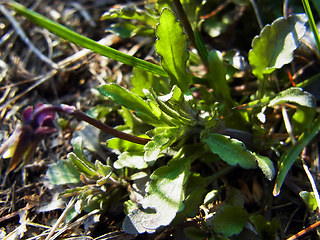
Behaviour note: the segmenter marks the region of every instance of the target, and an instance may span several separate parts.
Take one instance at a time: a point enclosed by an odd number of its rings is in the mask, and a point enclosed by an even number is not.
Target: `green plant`
[[[260,174],[254,169],[261,169],[267,180],[272,181],[276,174],[273,161],[268,157],[276,147],[281,154],[278,165],[279,170],[273,194],[278,195],[284,179],[304,147],[308,144],[319,131],[319,118],[315,113],[316,104],[314,96],[298,87],[288,87],[286,78],[281,79],[278,94],[270,80],[274,77],[277,70],[281,73],[287,64],[293,61],[294,55],[306,30],[307,17],[303,14],[294,14],[286,18],[278,18],[270,25],[265,26],[253,40],[248,60],[258,84],[257,92],[245,99],[238,99],[233,96],[228,77],[239,70],[231,61],[236,59],[235,55],[228,56],[220,51],[206,47],[199,34],[199,12],[203,4],[191,1],[157,1],[155,6],[147,12],[142,12],[125,9],[106,12],[104,19],[117,17],[142,21],[143,27],[135,28],[129,23],[118,26],[129,31],[129,36],[140,34],[157,38],[155,48],[161,60],[161,66],[150,63],[105,47],[33,12],[14,2],[8,2],[9,6],[35,23],[76,44],[134,67],[131,91],[114,83],[106,84],[99,87],[100,94],[119,105],[118,113],[123,117],[125,124],[117,129],[144,140],[138,143],[119,134],[106,142],[107,147],[120,151],[118,159],[113,163],[108,159],[105,165],[99,161],[93,163],[85,156],[79,137],[74,142],[74,153],[70,153],[67,159],[50,168],[47,174],[54,184],[83,183],[83,186],[66,190],[61,196],[77,195],[80,206],[76,212],[93,210],[106,211],[112,202],[120,204],[128,189],[129,197],[123,202],[126,215],[123,224],[124,231],[132,234],[153,233],[162,226],[181,223],[186,217],[195,217],[200,205],[208,210],[202,224],[204,229],[202,233],[215,239],[230,239],[234,236],[242,233],[247,224],[251,224],[262,239],[275,236],[278,230],[277,219],[270,219],[263,223],[262,215],[244,210],[244,198],[240,192],[232,189],[227,193],[222,205],[215,208],[209,207],[229,185],[219,185],[217,180],[223,178],[228,182],[231,171],[244,176],[245,172]],[[288,104],[294,105],[292,115],[296,125],[295,134],[299,135],[297,142],[288,147],[281,146],[281,142],[268,137],[269,128],[265,124],[266,110],[283,108]],[[204,64],[207,70],[202,77],[195,77],[189,68],[192,64]],[[190,42],[198,54],[193,63],[189,57],[195,56],[188,50]],[[191,15],[182,13],[193,7],[197,10]],[[186,228],[186,233],[197,232],[196,228]],[[143,187],[132,187],[140,181],[144,182]],[[155,28],[155,36],[148,30]],[[310,122],[302,116],[308,116],[312,118]],[[225,225],[231,226],[226,230]]]

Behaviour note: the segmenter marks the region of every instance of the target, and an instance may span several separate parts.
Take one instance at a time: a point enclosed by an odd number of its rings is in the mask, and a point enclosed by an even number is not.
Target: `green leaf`
[[[279,169],[276,180],[276,183],[274,187],[273,194],[275,196],[279,195],[281,187],[283,183],[285,178],[291,167],[297,159],[299,155],[303,149],[316,135],[320,130],[320,117],[318,117],[314,122],[312,126],[305,132],[301,134],[301,135],[295,144],[291,146],[287,153],[283,154],[279,160],[280,164],[281,162]]]
[[[114,168],[119,169],[121,169],[125,167],[136,169],[144,169],[148,167],[148,165],[146,161],[144,159],[143,153],[131,152],[124,152],[120,154],[117,161],[115,162],[114,163]]]
[[[79,136],[74,139],[73,139],[72,145],[73,143],[73,150],[75,154],[81,161],[82,162],[90,168],[93,169],[95,168],[95,165],[90,161],[88,161],[86,156],[83,151],[82,137]]]
[[[269,107],[288,102],[293,103],[299,104],[299,105],[307,107],[314,108],[316,107],[316,101],[313,95],[305,91],[301,88],[296,87],[292,87],[281,92],[273,99],[272,99],[268,105]]]
[[[207,205],[211,203],[217,199],[219,192],[218,190],[214,189],[207,193],[204,199],[203,204]]]
[[[141,68],[154,74],[160,75],[166,77],[169,75],[164,71],[162,67],[129,55],[123,53],[119,51],[109,47],[102,45],[95,41],[73,31],[31,10],[26,8],[22,5],[13,1],[9,1],[8,5],[15,11],[23,15],[36,24],[40,26],[45,28],[58,36],[63,38],[73,43],[83,47],[91,50],[97,53],[107,57],[131,66]]]
[[[308,208],[311,212],[315,211],[318,207],[317,202],[315,196],[313,192],[301,191],[299,194],[300,196],[303,200],[304,201]]]
[[[141,112],[148,115],[153,115],[153,113],[149,106],[142,98],[131,92],[122,87],[117,84],[107,84],[99,87],[99,90],[101,94],[105,96],[110,98],[110,99],[118,104],[137,112]]]
[[[97,185],[100,186],[101,186],[106,183],[109,178],[112,174],[112,172],[113,172],[111,167],[107,165],[102,164],[100,161],[96,160],[95,165],[95,167],[97,171],[100,175],[100,179],[98,180],[97,181]]]
[[[225,101],[229,101],[230,104],[232,100],[230,92],[230,89],[227,83],[226,76],[226,71],[222,58],[222,53],[217,50],[213,50],[209,52],[208,58],[208,62],[209,72],[208,77],[210,78],[208,81],[210,85],[211,88],[221,96]]]
[[[257,76],[259,79],[263,79],[263,75],[272,73],[275,69],[279,69],[284,65],[291,62],[293,58],[293,51],[298,47],[300,43],[300,39],[306,31],[305,23],[307,22],[307,18],[305,14],[294,14],[285,19],[282,17],[277,19],[270,25],[266,25],[262,30],[259,36],[255,37],[252,42],[252,48],[249,53],[249,62],[253,69],[253,74]]]
[[[259,155],[255,153],[253,153],[258,163],[259,168],[261,169],[267,179],[270,181],[274,178],[276,172],[275,171],[274,165],[273,165],[272,161],[268,158],[264,156]]]
[[[302,106],[298,106],[297,110],[296,111],[293,115],[291,121],[293,128],[294,135],[299,135],[303,132],[307,130],[312,124],[314,120],[316,113],[316,109]]]
[[[112,173],[112,168],[110,166],[102,164],[99,160],[96,160],[95,165],[97,171],[101,176],[105,177],[109,177]]]
[[[209,133],[203,140],[209,147],[212,152],[218,155],[221,159],[229,164],[229,165],[234,166],[238,165],[244,168],[256,168],[257,166],[256,159],[254,155],[250,151],[246,149],[245,145],[240,141],[221,134]]]
[[[153,141],[148,142],[144,147],[145,151],[144,156],[146,161],[148,162],[155,161],[161,152],[175,142],[184,133],[184,129],[179,127],[158,127],[148,132],[148,134],[150,134],[154,135],[153,137]]]
[[[165,113],[172,118],[172,123],[179,126],[180,125],[193,125],[194,121],[190,119],[190,112],[192,112],[190,105],[186,103],[184,95],[181,90],[178,86],[174,85],[172,88],[170,93],[158,97],[151,88],[149,94],[145,94],[148,98],[152,98],[155,102],[157,102],[159,108]],[[146,90],[145,93],[147,93]]]
[[[58,162],[50,167],[49,168],[46,174],[46,176],[52,184],[59,185],[77,183],[81,182],[80,177],[80,173],[69,161],[65,160],[59,160]]]
[[[169,8],[164,8],[161,14],[158,25],[156,30],[156,34],[158,38],[155,45],[157,53],[161,56],[161,64],[164,69],[170,77],[172,86],[177,85],[183,92],[187,91],[192,78],[191,79],[191,75],[186,72],[186,62],[189,56],[187,49],[187,37],[183,30],[183,29],[179,22],[177,22],[176,18],[173,12]]]
[[[101,20],[112,19],[119,18],[131,20],[137,20],[149,25],[154,26],[157,24],[157,20],[156,16],[151,15],[148,11],[145,11],[138,8],[132,5],[128,5],[130,6],[123,6],[115,8],[111,8],[110,10],[102,14]]]
[[[207,236],[207,234],[201,229],[199,228],[201,227],[186,227],[183,229],[185,234],[186,235],[188,240],[199,240],[208,239]]]
[[[241,206],[235,206],[225,205],[218,211],[214,217],[213,224],[214,230],[217,232],[222,234],[227,237],[240,233],[247,223],[247,222],[249,215]]]
[[[151,181],[147,190],[147,195],[140,203],[142,207],[134,210],[128,214],[123,223],[123,228],[125,232],[132,234],[145,233],[143,232],[153,233],[158,227],[169,225],[176,215],[176,213],[183,209],[184,191],[184,186],[189,175],[190,163],[189,159],[183,158],[181,159],[176,159],[170,161],[167,166],[161,167],[154,171],[151,177]]]
[[[133,71],[133,75],[131,79],[132,88],[131,91],[141,97],[145,97],[145,95],[143,91],[143,89],[147,89],[148,91],[152,86],[152,88],[157,94],[159,93],[163,93],[161,94],[168,92],[168,87],[169,85],[167,80],[159,77],[157,77],[148,72],[138,68],[134,68]]]
[[[76,154],[72,153],[69,153],[67,156],[68,160],[75,166],[77,170],[83,173],[88,177],[90,178],[94,178],[98,177],[98,175],[96,171],[86,164],[87,163],[81,160],[83,159],[78,158]]]
[[[116,84],[107,84],[99,87],[99,90],[101,94],[110,98],[110,99],[118,104],[130,109],[136,112],[137,116],[141,117],[142,118],[149,123],[156,124],[157,124],[158,120],[154,115],[153,111],[150,107],[147,102],[146,102],[141,98],[135,94]]]
[[[257,232],[261,238],[262,240],[277,239],[277,232],[279,225],[278,219],[277,218],[273,218],[271,221],[271,222],[266,220],[263,216],[259,215],[251,215],[250,218],[251,223],[254,225],[254,228]]]
[[[107,145],[109,148],[116,149],[122,152],[124,151],[131,152],[136,152],[143,151],[144,147],[143,145],[134,143],[118,138],[112,138],[107,141]]]
[[[190,175],[188,179],[188,181],[186,185],[185,194],[184,206],[183,211],[177,213],[175,220],[174,218],[174,223],[179,223],[184,221],[186,217],[192,217],[196,216],[199,212],[199,206],[202,205],[205,194],[207,191],[206,187],[208,183],[206,179],[202,177],[197,173],[193,173],[195,174]]]

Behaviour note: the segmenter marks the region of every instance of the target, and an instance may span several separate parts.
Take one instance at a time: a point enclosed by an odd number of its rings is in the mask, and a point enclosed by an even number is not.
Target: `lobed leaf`
[[[274,165],[273,165],[272,161],[268,158],[264,156],[259,155],[255,153],[253,153],[257,161],[259,167],[262,171],[267,179],[270,181],[274,178],[276,172],[275,171]]]
[[[172,85],[177,85],[183,92],[187,91],[192,78],[186,71],[186,62],[189,56],[187,49],[187,37],[183,30],[182,26],[180,24],[177,20],[173,12],[167,8],[163,8],[156,31],[156,34],[158,38],[155,45],[157,53],[161,56],[161,64],[163,68],[168,74],[172,82]]]
[[[124,152],[120,154],[117,161],[115,161],[113,166],[117,169],[121,169],[125,167],[136,169],[144,169],[148,167],[148,165],[146,161],[144,159],[143,153],[133,152]]]
[[[315,108],[316,106],[316,100],[313,95],[305,91],[301,88],[296,87],[292,87],[281,92],[274,98],[272,99],[268,105],[269,107],[273,106],[287,102],[295,103],[306,107]]]
[[[300,196],[303,200],[307,206],[308,208],[311,212],[315,211],[318,207],[317,201],[315,196],[314,192],[301,191],[299,194]]]
[[[227,136],[219,134],[213,133],[209,133],[203,140],[209,147],[212,152],[218,155],[221,159],[229,164],[229,165],[234,166],[238,165],[244,168],[256,168],[257,166],[256,159],[254,155],[250,151],[246,149],[245,145],[240,141],[236,139],[233,139]]]
[[[158,127],[148,132],[148,134],[150,134],[154,135],[153,137],[153,141],[148,142],[144,147],[145,153],[144,152],[145,161],[149,162],[154,161],[155,161],[161,152],[172,144],[179,139],[184,132],[184,129],[179,127]]]
[[[275,69],[279,69],[284,65],[291,62],[293,58],[293,51],[299,46],[300,42],[300,38],[305,34],[306,30],[305,23],[307,22],[307,18],[305,14],[294,14],[286,18],[281,17],[277,19],[270,25],[266,25],[262,30],[259,36],[255,37],[252,42],[252,48],[249,52],[249,62],[253,69],[253,74],[257,76],[259,79],[263,79],[263,75],[272,73]]]
[[[157,20],[156,16],[151,15],[148,11],[144,11],[138,8],[131,5],[129,6],[125,6],[116,8],[112,8],[101,16],[101,20],[119,18],[131,20],[137,20],[149,25],[154,26],[157,24]]]
[[[245,226],[249,217],[249,215],[241,206],[237,206],[225,205],[218,211],[214,217],[213,224],[213,226],[216,232],[220,233],[227,237],[229,237],[236,234],[239,234]]]
[[[134,210],[127,215],[123,223],[123,228],[125,232],[132,234],[145,233],[143,232],[153,233],[158,227],[169,225],[176,215],[176,213],[183,209],[184,191],[184,186],[189,175],[190,163],[189,159],[183,158],[181,159],[174,159],[169,162],[167,166],[161,167],[154,171],[150,177],[151,181],[147,190],[147,195],[140,203],[143,207]]]
[[[81,182],[80,177],[80,173],[69,161],[65,160],[60,160],[55,164],[49,167],[48,172],[47,170],[46,176],[52,184],[59,185],[77,183]]]

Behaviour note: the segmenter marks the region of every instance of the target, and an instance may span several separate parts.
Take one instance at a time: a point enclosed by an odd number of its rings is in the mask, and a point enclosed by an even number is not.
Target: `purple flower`
[[[47,104],[40,104],[35,107],[28,107],[23,113],[23,121],[21,126],[17,127],[13,134],[4,142],[0,148],[0,156],[8,155],[4,157],[11,157],[11,158],[7,174],[16,169],[23,159],[22,166],[29,162],[42,139],[53,133],[57,130],[54,126],[55,113],[57,112],[69,115],[78,119],[86,122],[109,134],[131,142],[144,145],[148,143],[151,139],[142,138],[119,131],[79,111],[73,106],[66,105],[62,104],[58,106],[55,106]],[[8,152],[10,154],[4,154]]]
[[[7,151],[9,151],[9,157],[11,154],[11,158],[8,170],[8,173],[15,169],[21,162],[23,159],[23,165],[29,162],[42,139],[55,132],[56,132],[56,128],[54,127],[54,123],[55,113],[57,109],[51,105],[44,104],[40,104],[35,107],[28,107],[23,113],[23,120],[22,125],[18,126],[10,137],[3,144],[0,148],[0,156]]]

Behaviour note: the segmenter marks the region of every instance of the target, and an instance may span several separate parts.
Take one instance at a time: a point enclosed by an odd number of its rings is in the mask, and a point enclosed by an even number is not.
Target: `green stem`
[[[199,34],[195,35],[191,25],[187,16],[180,1],[181,0],[173,0],[173,3],[175,7],[178,17],[186,33],[187,34],[192,46],[194,46],[197,50],[205,66],[207,66],[207,58],[206,54],[207,50],[206,50]]]
[[[131,66],[143,69],[152,73],[166,77],[169,75],[164,71],[162,67],[157,65],[135,57],[128,55],[110,47],[102,45],[91,39],[81,35],[35,12],[14,1],[10,1],[7,6],[11,7],[15,11],[23,15],[36,24],[63,38],[78,45],[91,50],[106,57],[111,58],[115,60]]]
[[[227,166],[220,170],[216,173],[208,177],[206,177],[206,182],[209,184],[226,175],[235,169],[236,169],[236,167],[228,165]]]
[[[186,34],[187,34],[189,39],[191,43],[194,47],[197,47],[193,30],[186,14],[184,10],[182,5],[181,4],[180,0],[173,0],[173,3],[176,9],[178,16],[179,19],[181,23],[185,30]]]

